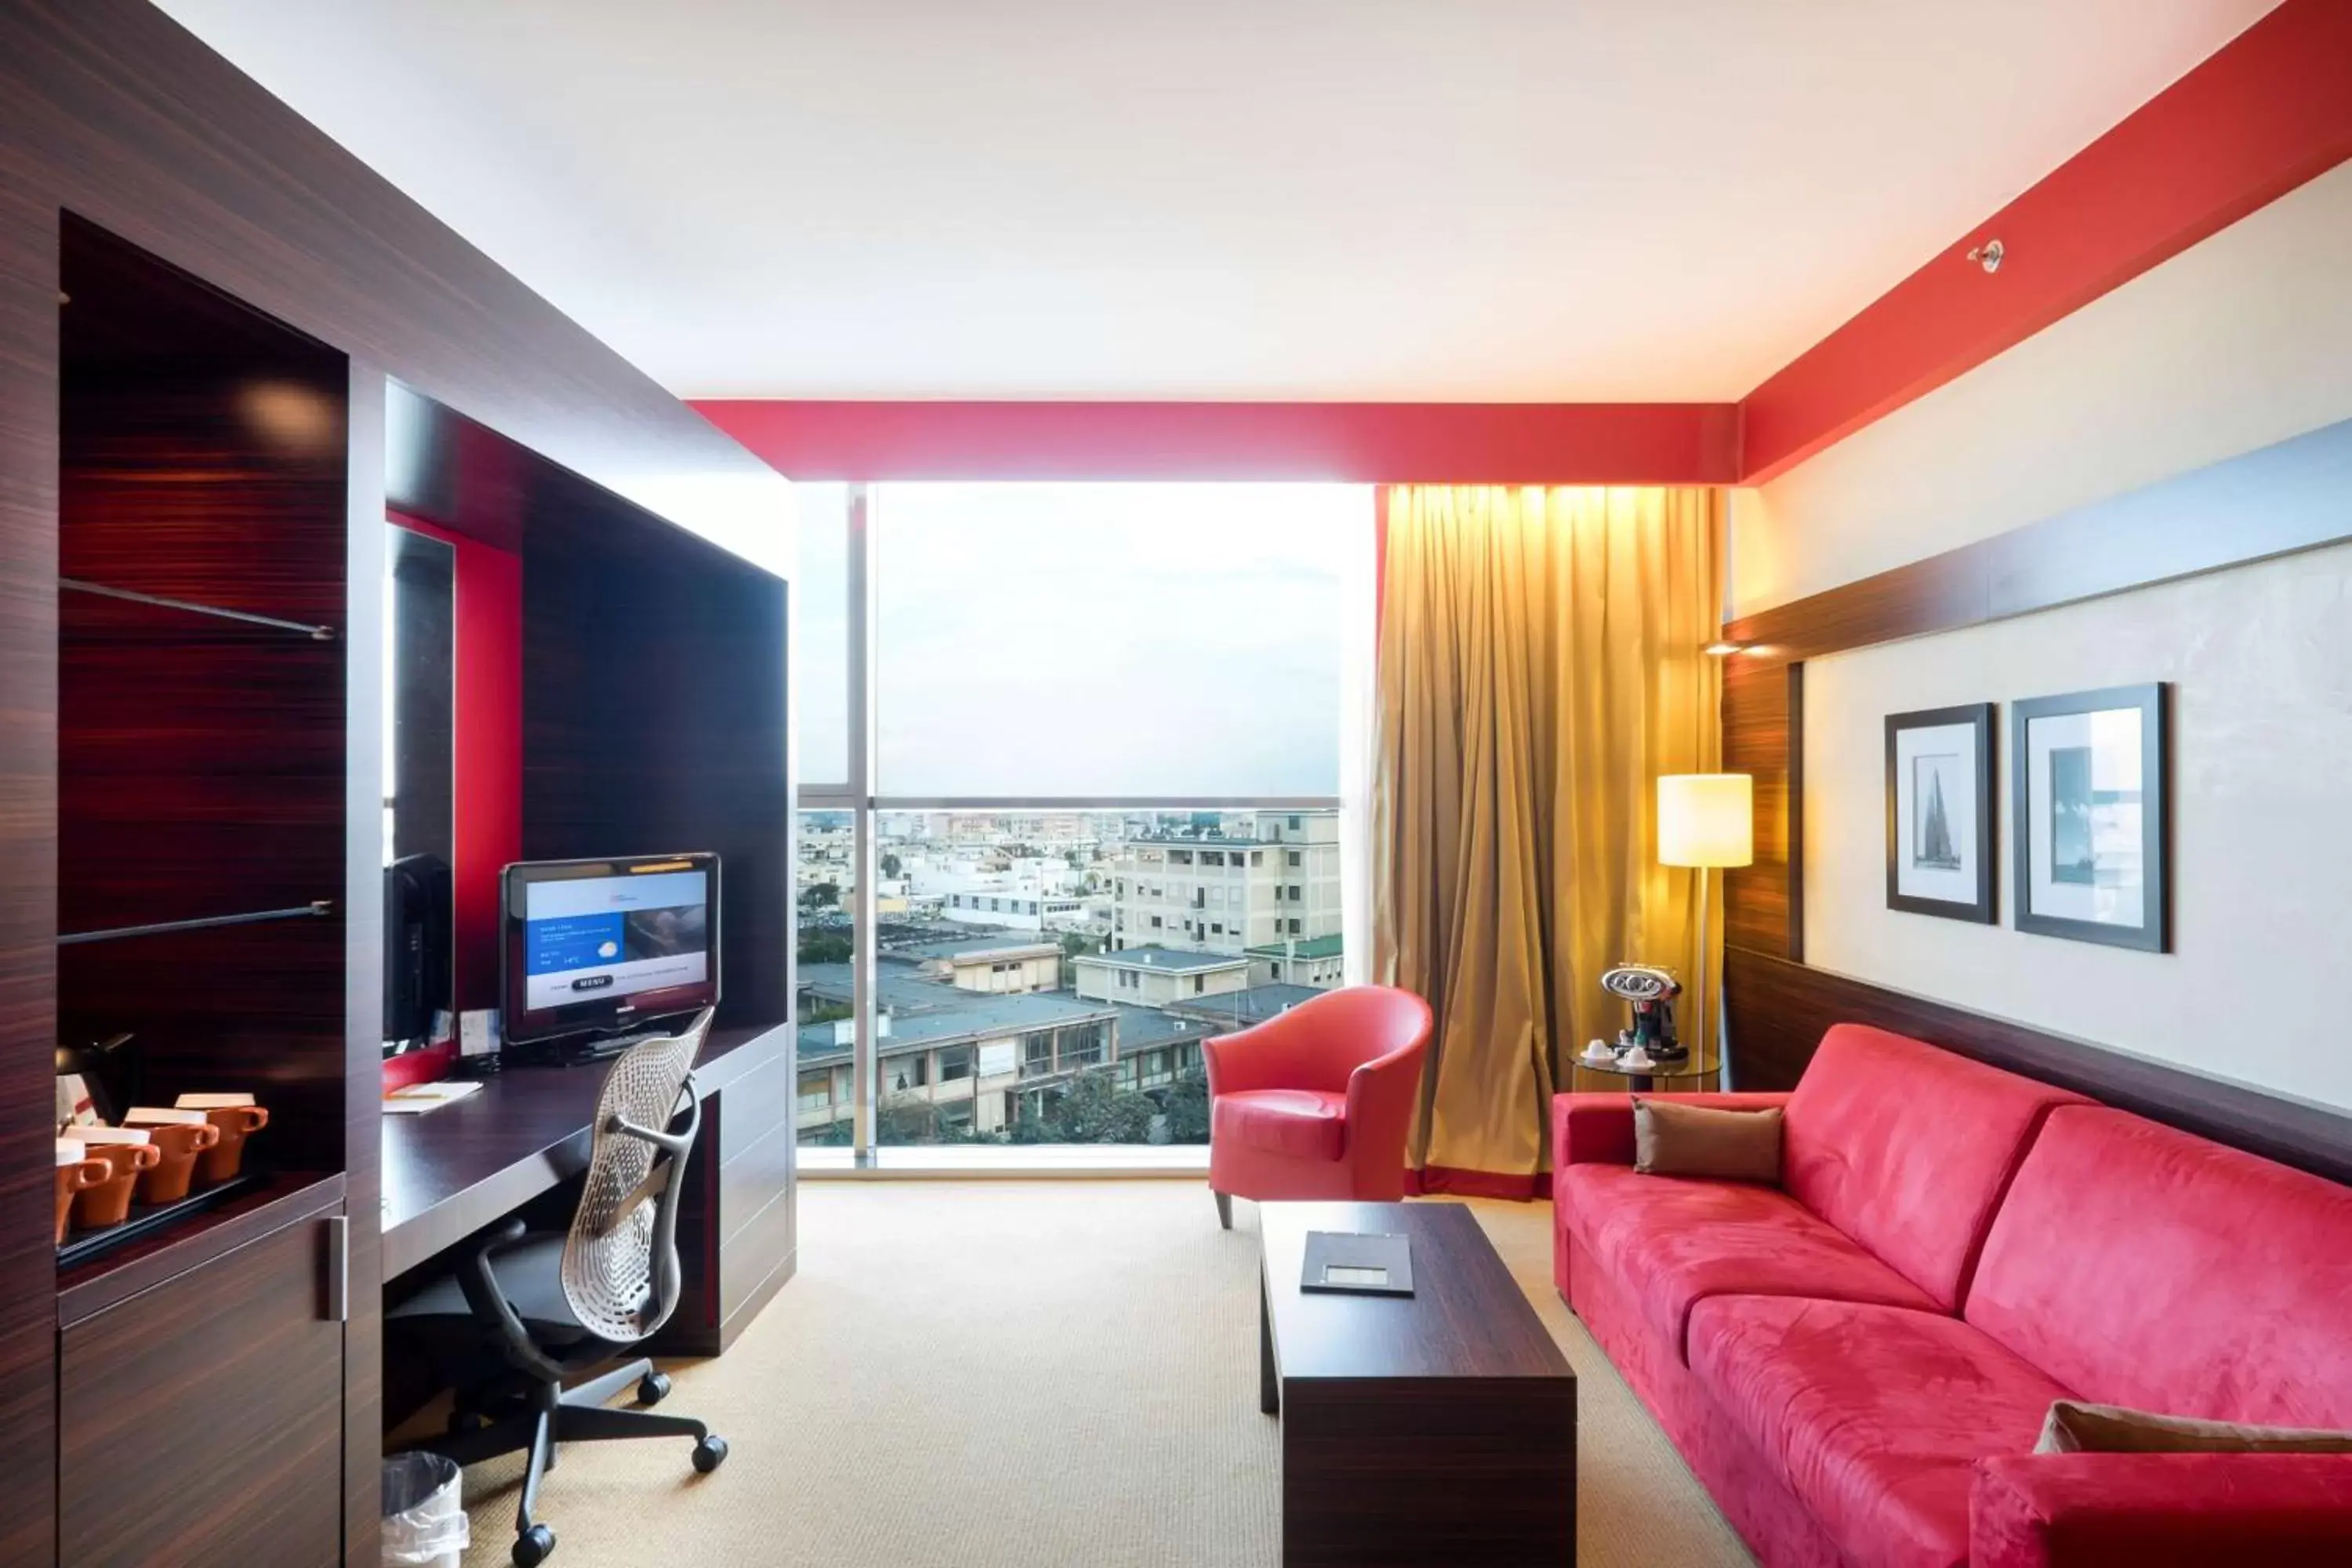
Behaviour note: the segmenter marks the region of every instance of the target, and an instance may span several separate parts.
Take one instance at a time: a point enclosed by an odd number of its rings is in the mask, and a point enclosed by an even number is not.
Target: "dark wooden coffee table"
[[[1262,1204],[1261,1408],[1281,1417],[1284,1568],[1565,1568],[1575,1562],[1575,1384],[1572,1372],[1468,1209],[1454,1204]],[[1412,1237],[1415,1294],[1409,1298],[1303,1292],[1298,1286],[1308,1230],[1405,1234]]]

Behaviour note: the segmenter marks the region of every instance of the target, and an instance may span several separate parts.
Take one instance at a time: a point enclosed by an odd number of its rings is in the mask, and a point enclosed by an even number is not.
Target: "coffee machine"
[[[1620,1032],[1618,1043],[1621,1051],[1639,1047],[1654,1061],[1675,1061],[1687,1058],[1687,1048],[1677,1040],[1673,1002],[1684,988],[1672,971],[1661,966],[1625,963],[1607,970],[1600,980],[1603,990],[1628,1002],[1632,1010],[1632,1026]]]

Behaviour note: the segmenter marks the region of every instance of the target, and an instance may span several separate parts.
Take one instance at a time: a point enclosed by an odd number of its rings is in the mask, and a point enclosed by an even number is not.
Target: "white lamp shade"
[[[1749,774],[1663,774],[1657,781],[1657,858],[1662,864],[1681,867],[1722,868],[1748,866],[1753,859],[1752,787]]]

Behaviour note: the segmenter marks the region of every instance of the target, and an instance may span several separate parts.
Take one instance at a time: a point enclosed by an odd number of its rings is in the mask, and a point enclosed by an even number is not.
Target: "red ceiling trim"
[[[1738,418],[1733,404],[1546,405],[1073,402],[882,402],[703,400],[692,405],[755,454],[796,479],[1312,480],[1402,482],[1728,484],[1738,476]]]
[[[1744,483],[1759,483],[1984,362],[2352,155],[2352,0],[2288,0],[1749,394],[1743,403]],[[1997,237],[2006,251],[1999,273],[1988,275],[1965,253]]]
[[[1571,405],[709,400],[692,405],[782,472],[803,479],[1324,479],[1368,482],[1759,484],[1988,360],[2352,155],[2352,0],[2288,0],[1737,403]],[[1993,237],[2005,247],[2000,270],[1989,276],[1966,253]]]

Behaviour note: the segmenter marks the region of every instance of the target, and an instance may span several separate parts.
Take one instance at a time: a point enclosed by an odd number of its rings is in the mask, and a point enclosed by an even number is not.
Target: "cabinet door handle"
[[[326,1227],[325,1317],[330,1321],[340,1322],[349,1321],[349,1220],[344,1216],[331,1216],[323,1222]]]

